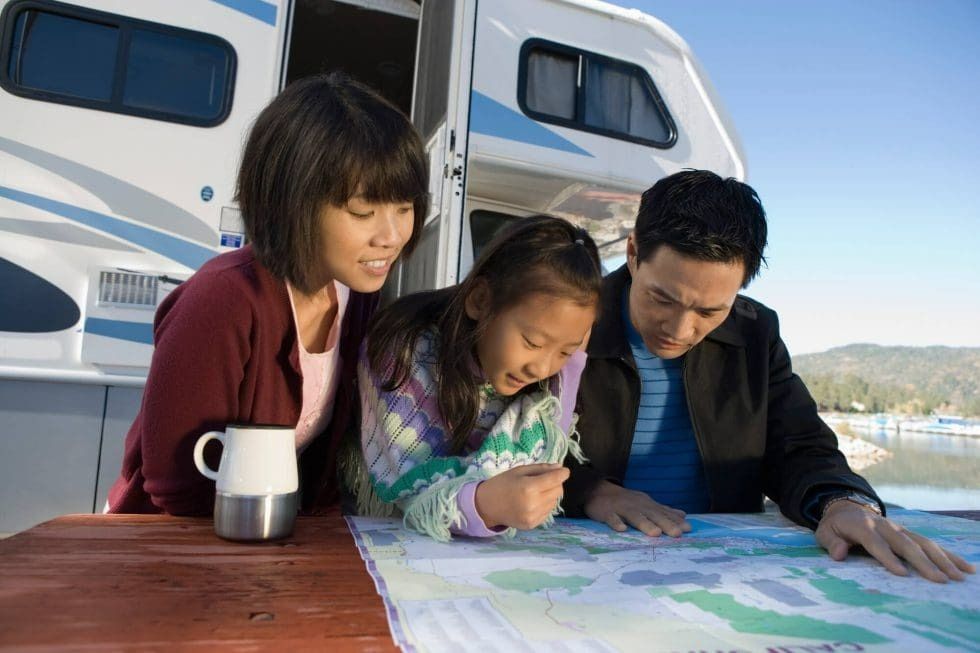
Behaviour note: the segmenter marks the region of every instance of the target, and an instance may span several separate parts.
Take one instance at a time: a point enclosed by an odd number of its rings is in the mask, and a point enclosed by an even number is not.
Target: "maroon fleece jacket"
[[[139,412],[126,437],[121,475],[109,492],[110,513],[166,513],[178,515],[207,515],[213,511],[215,483],[199,473],[193,461],[193,447],[201,434],[233,423],[296,426],[302,402],[302,380],[295,327],[285,283],[271,275],[255,258],[250,246],[215,257],[167,296],[158,309],[154,322],[154,352]],[[300,463],[304,510],[314,512],[337,501],[336,461],[339,444],[351,422],[357,398],[356,379],[357,352],[380,295],[351,292],[342,328],[340,343],[343,364],[331,422],[303,452]],[[208,445],[209,463],[215,468],[217,446]]]

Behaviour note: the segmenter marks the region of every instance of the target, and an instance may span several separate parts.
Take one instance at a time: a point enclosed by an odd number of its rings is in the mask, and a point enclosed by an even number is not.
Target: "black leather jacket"
[[[852,471],[838,448],[835,435],[818,416],[816,405],[801,379],[792,372],[790,356],[779,335],[777,313],[757,302],[739,295],[728,319],[685,355],[683,377],[692,424],[706,474],[712,512],[761,512],[765,495],[774,500],[786,516],[802,525],[812,527],[816,524],[802,512],[813,492],[829,489],[853,489],[879,501],[867,481]],[[640,392],[640,379],[622,326],[622,293],[632,279],[625,265],[604,279],[600,318],[590,337],[587,363],[578,393],[579,433],[588,465],[569,463],[572,473],[566,484],[563,505],[568,516],[582,516],[584,504],[602,478],[622,485],[633,437]]]

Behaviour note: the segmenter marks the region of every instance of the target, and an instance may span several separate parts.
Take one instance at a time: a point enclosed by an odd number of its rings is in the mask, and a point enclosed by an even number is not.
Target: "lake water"
[[[934,510],[980,510],[980,438],[914,432],[876,431],[864,432],[854,429],[854,435],[889,451],[892,457],[866,468],[860,472],[872,485],[884,501],[911,509]]]

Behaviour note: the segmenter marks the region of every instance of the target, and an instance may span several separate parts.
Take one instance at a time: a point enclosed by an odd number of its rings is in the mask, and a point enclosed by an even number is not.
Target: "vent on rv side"
[[[100,271],[98,304],[104,306],[115,306],[119,307],[155,309],[157,304],[159,281],[158,276],[135,273],[108,271]]]

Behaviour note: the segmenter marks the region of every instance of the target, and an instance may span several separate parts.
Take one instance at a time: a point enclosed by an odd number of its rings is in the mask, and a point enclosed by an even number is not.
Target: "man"
[[[975,568],[959,557],[885,517],[885,506],[863,478],[851,471],[802,381],[792,372],[789,354],[779,335],[777,316],[770,308],[736,293],[758,275],[767,235],[765,212],[755,191],[743,183],[704,171],[685,171],[664,178],[643,194],[634,231],[628,236],[626,265],[604,279],[601,313],[588,344],[589,358],[578,395],[579,431],[588,465],[573,464],[563,503],[568,516],[585,515],[620,531],[632,526],[651,536],[678,536],[692,528],[684,518],[687,512],[747,512],[763,510],[764,495],[775,501],[787,518],[816,530],[816,539],[834,560],[844,560],[850,547],[860,545],[897,576],[909,573],[901,558],[924,577],[936,582],[962,579]]]

